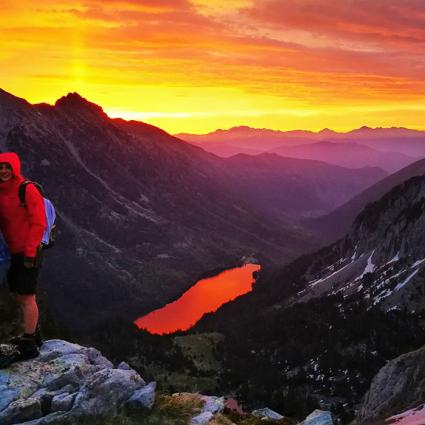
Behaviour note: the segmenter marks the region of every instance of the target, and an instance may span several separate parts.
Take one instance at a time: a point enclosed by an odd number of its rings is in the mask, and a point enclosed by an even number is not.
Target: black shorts
[[[23,254],[16,254],[11,256],[11,264],[9,270],[7,274],[7,279],[10,291],[19,295],[35,295],[36,293],[39,271],[39,267],[27,268],[25,267],[23,262],[24,256]]]

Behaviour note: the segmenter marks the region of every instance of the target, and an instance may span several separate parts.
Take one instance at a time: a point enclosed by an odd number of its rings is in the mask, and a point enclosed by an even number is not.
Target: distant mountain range
[[[33,105],[4,91],[0,91],[0,149],[17,151],[22,158],[24,175],[41,183],[57,207],[60,219],[60,237],[57,246],[48,253],[43,279],[54,315],[69,326],[88,329],[98,322],[116,315],[131,320],[177,297],[205,273],[235,264],[244,256],[254,254],[264,263],[284,264],[299,255],[320,245],[320,241],[298,224],[298,218],[328,213],[385,176],[385,172],[378,168],[366,168],[356,171],[310,160],[285,159],[271,153],[254,159],[246,156],[223,159],[183,142],[160,129],[143,123],[109,118],[100,107],[73,92],[58,100],[54,106],[45,104]]]
[[[226,157],[241,153],[254,155],[266,152],[275,153],[287,157],[319,160],[341,166],[353,168],[360,168],[366,166],[378,166],[389,172],[394,172],[421,158],[425,157],[425,132],[403,128],[374,128],[364,127],[344,133],[340,133],[327,129],[317,132],[297,130],[293,131],[278,131],[266,129],[258,129],[242,126],[232,128],[228,130],[217,130],[211,133],[200,135],[182,133],[175,136],[190,143],[200,147],[219,156]]]

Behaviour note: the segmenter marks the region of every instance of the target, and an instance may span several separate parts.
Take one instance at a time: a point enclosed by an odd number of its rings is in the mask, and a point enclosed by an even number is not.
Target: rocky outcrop
[[[404,354],[388,362],[378,373],[373,380],[370,388],[364,399],[363,403],[356,421],[357,424],[361,424],[375,418],[386,416],[414,407],[425,401],[425,345],[423,347],[415,351]]]
[[[309,415],[307,417],[300,425],[333,425],[333,422],[331,414],[329,411],[324,411],[316,409]]]
[[[224,410],[224,398],[222,397],[211,396],[199,395],[200,400],[203,404],[201,412],[193,417],[192,418],[190,424],[193,425],[204,425],[208,423],[213,418],[215,414],[220,413]]]
[[[0,424],[5,425],[19,424],[32,425],[62,425],[79,423],[86,420],[95,423],[107,417],[112,418],[125,408],[138,409],[150,409],[153,405],[155,393],[155,383],[146,384],[139,374],[123,362],[117,368],[97,350],[60,340],[51,340],[44,343],[38,357],[29,361],[15,363],[8,369],[0,370]]]
[[[266,407],[264,408],[257,409],[251,412],[253,413],[251,414],[262,419],[263,420],[279,420],[285,418],[282,415]]]

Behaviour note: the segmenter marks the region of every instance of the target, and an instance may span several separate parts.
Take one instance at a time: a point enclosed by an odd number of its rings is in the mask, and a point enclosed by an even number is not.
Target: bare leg
[[[38,324],[39,313],[35,295],[17,295],[16,299],[22,311],[23,315],[23,326],[25,334],[34,334],[36,330],[37,322]]]

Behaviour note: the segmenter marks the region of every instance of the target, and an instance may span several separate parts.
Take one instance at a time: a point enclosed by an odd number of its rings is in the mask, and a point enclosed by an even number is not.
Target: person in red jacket
[[[20,205],[19,192],[19,186],[25,180],[20,173],[20,159],[16,153],[0,153],[0,227],[11,254],[11,265],[7,277],[10,291],[15,294],[23,315],[23,325],[24,335],[13,340],[21,347],[22,359],[38,356],[37,329],[39,315],[36,297],[36,292],[40,261],[40,244],[46,225],[45,207],[43,197],[34,185],[29,184],[26,189],[25,200],[26,206]]]

